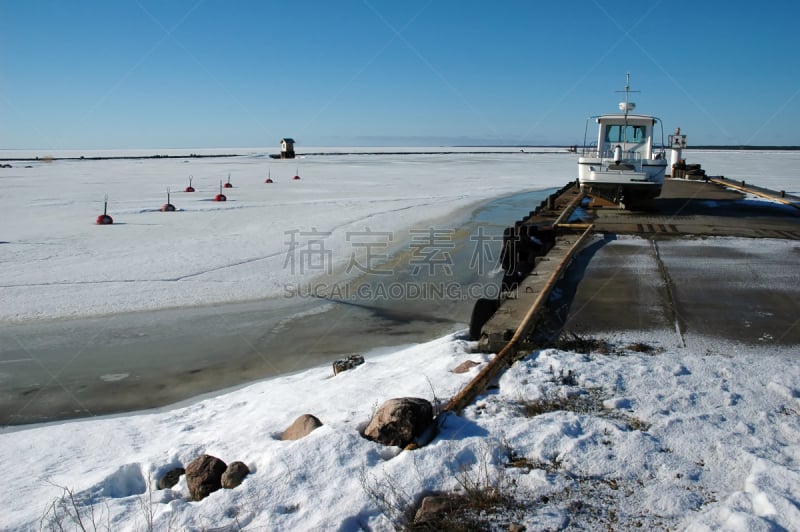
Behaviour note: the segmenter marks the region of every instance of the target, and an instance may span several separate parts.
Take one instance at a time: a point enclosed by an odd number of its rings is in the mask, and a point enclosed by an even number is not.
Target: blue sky
[[[582,143],[586,116],[615,111],[627,72],[631,72],[637,111],[661,117],[667,135],[680,126],[691,144],[800,145],[800,39],[797,27],[800,2],[788,0],[758,2],[685,0],[623,2],[602,0],[552,1],[389,0],[254,1],[0,0],[0,149],[27,148],[140,148],[275,147],[283,136],[296,138],[300,152],[304,146],[408,145],[542,145]]]

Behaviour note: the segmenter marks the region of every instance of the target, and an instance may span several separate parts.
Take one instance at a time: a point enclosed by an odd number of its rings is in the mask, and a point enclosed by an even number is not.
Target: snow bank
[[[365,440],[359,434],[376,407],[388,398],[406,396],[446,399],[480,370],[490,357],[469,352],[474,345],[455,335],[387,355],[367,356],[366,364],[332,378],[327,367],[271,380],[178,409],[20,429],[0,435],[0,473],[6,480],[0,490],[0,500],[25,502],[5,505],[4,529],[29,529],[52,517],[52,504],[68,487],[81,501],[79,510],[118,530],[138,530],[152,517],[156,529],[238,527],[253,529],[390,530],[397,515],[386,501],[409,505],[425,491],[458,489],[465,479],[498,483],[522,505],[486,521],[500,530],[511,520],[533,529],[573,526],[757,530],[800,527],[800,387],[800,373],[793,350],[771,349],[728,355],[724,343],[715,342],[719,354],[706,353],[706,339],[694,339],[687,348],[675,348],[671,330],[651,334],[619,333],[611,339],[615,354],[581,354],[545,349],[519,362],[502,376],[499,383],[460,416],[446,415],[438,437],[423,449],[403,452]],[[253,472],[238,489],[217,491],[201,502],[189,502],[185,479],[168,491],[153,489],[159,476],[205,452],[229,462],[243,460]],[[302,413],[316,414],[325,425],[299,441],[279,442],[279,434]],[[463,376],[448,371],[467,359],[482,363]],[[654,349],[650,354],[633,351],[645,343]],[[387,498],[383,502],[374,497],[376,490]]]

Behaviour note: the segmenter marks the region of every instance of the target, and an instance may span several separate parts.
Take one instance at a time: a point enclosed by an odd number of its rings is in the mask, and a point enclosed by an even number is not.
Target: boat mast
[[[625,93],[625,102],[620,102],[619,107],[624,113],[624,119],[623,140],[622,138],[623,145],[627,143],[627,131],[628,124],[627,120],[629,111],[635,110],[635,103],[629,101],[629,94],[632,92],[641,92],[639,91],[630,91],[630,75],[629,71],[626,75],[626,85],[624,91],[616,91]]]

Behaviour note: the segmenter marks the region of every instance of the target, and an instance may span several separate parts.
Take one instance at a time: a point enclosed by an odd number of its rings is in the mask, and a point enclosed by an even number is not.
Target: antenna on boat
[[[627,126],[627,119],[628,113],[634,110],[636,105],[635,103],[629,101],[629,94],[633,92],[637,93],[641,91],[630,91],[630,73],[626,73],[626,85],[624,91],[616,91],[625,93],[625,101],[619,103],[619,109],[624,113],[626,124]]]

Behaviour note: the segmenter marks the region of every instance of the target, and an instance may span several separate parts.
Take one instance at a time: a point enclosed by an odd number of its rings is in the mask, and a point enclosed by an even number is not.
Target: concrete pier
[[[513,291],[507,293],[506,298],[494,314],[484,326],[480,340],[480,348],[487,352],[498,352],[514,336],[528,312],[536,303],[538,299],[547,297],[553,286],[548,286],[552,278],[558,279],[570,256],[580,235],[564,235],[556,238],[553,246],[546,255],[537,259],[535,267],[531,273],[517,285]],[[527,335],[536,323],[525,324],[521,334]]]

